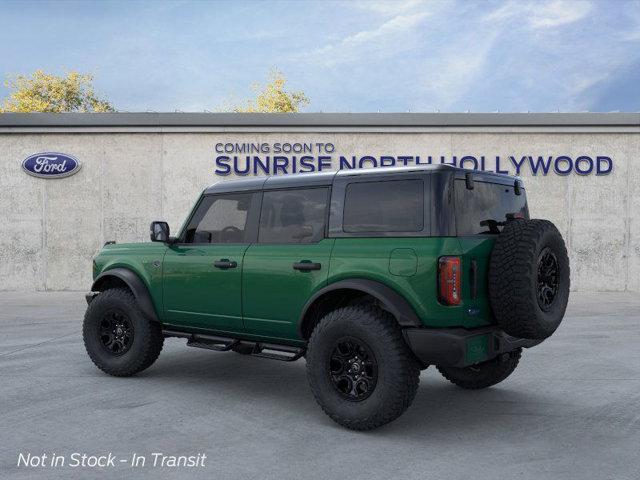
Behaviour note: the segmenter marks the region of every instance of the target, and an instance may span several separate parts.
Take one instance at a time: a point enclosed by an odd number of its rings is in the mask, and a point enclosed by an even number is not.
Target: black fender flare
[[[99,286],[102,281],[109,277],[117,278],[125,283],[132,292],[136,300],[141,311],[149,320],[159,322],[159,320],[150,294],[145,284],[135,272],[126,268],[114,268],[105,271],[98,275],[94,281],[91,288],[91,292],[100,291]]]
[[[303,322],[310,308],[318,298],[329,292],[342,289],[357,290],[372,296],[381,302],[383,308],[392,314],[396,319],[399,325],[403,327],[421,327],[423,325],[413,308],[406,299],[390,287],[384,284],[373,280],[365,279],[348,279],[329,284],[317,292],[307,301],[302,310],[298,323],[298,333],[301,339],[303,335],[302,328]]]

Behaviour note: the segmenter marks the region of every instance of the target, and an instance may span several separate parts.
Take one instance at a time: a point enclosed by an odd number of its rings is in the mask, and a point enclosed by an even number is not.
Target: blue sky
[[[312,101],[306,111],[388,112],[479,111],[640,111],[640,1],[453,1],[434,2],[417,0],[377,1],[229,1],[75,1],[35,2],[0,0],[0,75],[29,73],[38,68],[58,74],[71,69],[94,73],[96,89],[122,111],[198,111],[223,109],[252,96],[251,85],[265,81],[273,66],[286,73],[290,90],[303,89]],[[0,97],[7,95],[7,88],[1,88]]]

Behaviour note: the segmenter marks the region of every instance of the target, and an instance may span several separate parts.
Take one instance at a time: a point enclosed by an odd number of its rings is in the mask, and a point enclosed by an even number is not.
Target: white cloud
[[[425,84],[423,88],[433,103],[432,108],[447,110],[476,84],[483,71],[499,33],[498,31],[486,29],[488,31],[467,33],[459,36],[435,56],[426,61],[426,67],[422,76]]]
[[[411,48],[411,39],[413,32],[428,16],[428,12],[420,12],[410,14],[398,15],[385,22],[376,28],[369,30],[364,30],[348,36],[336,43],[330,44],[299,56],[308,61],[319,62],[327,66],[358,60],[365,55],[391,55]]]
[[[515,87],[527,92],[530,98],[521,101],[521,105],[539,104],[570,111],[588,110],[594,102],[593,92],[610,81],[638,56],[631,54],[633,48],[632,43],[638,39],[633,37],[638,25],[633,22],[628,3],[620,2],[618,14],[632,25],[626,28],[621,25],[612,30],[607,24],[609,4],[596,4],[586,1],[564,1],[555,0],[543,2],[507,2],[484,17],[482,22],[508,34],[509,30],[523,25],[531,31],[520,45],[508,49],[502,48],[503,55],[507,52],[507,68],[499,73],[500,78],[509,77],[509,71],[518,72],[518,78],[514,78]],[[589,31],[575,27],[561,28],[598,15],[603,17],[599,24],[602,28]],[[524,48],[527,54],[510,54]],[[620,40],[628,42],[625,46]],[[553,35],[546,34],[553,30]]]
[[[396,15],[421,8],[427,4],[427,0],[397,0],[385,1],[366,0],[353,3],[355,7],[375,13],[387,16]]]
[[[626,41],[635,42],[640,40],[640,1],[634,1],[627,4],[627,8],[621,12],[621,15],[629,21],[631,25],[627,30],[620,32],[621,40]]]
[[[524,5],[522,2],[518,2],[511,0],[506,2],[498,8],[483,17],[484,22],[496,22],[505,20],[510,19],[522,13]]]
[[[556,0],[539,6],[538,8],[532,9],[532,16],[530,20],[530,25],[534,28],[550,28],[573,23],[587,16],[592,7],[591,3],[584,1],[575,1],[569,2]]]
[[[462,1],[439,9],[443,5],[429,3],[426,9],[400,2],[397,7],[405,10],[392,12],[386,3],[376,11],[381,15],[389,15],[370,28],[365,28],[296,58],[321,68],[338,66],[325,73],[350,78],[341,82],[341,92],[350,91],[353,97],[384,103],[387,98],[411,109],[429,111],[436,109],[445,111],[473,109],[488,111],[498,108],[502,110],[586,110],[593,104],[593,91],[615,78],[615,74],[639,56],[631,53],[640,22],[629,19],[628,7],[620,10],[627,20],[612,28],[608,27],[591,30],[581,27],[607,11],[612,6],[584,1],[528,0],[507,0],[492,8]],[[364,95],[359,84],[369,85]],[[371,81],[370,75],[383,80]]]
[[[374,30],[361,31],[342,40],[341,46],[354,46],[392,36],[396,34],[401,33],[414,28],[427,17],[427,13],[418,13],[409,15],[399,15],[386,22]]]
[[[523,20],[530,28],[539,29],[551,28],[576,22],[586,17],[592,11],[592,6],[591,2],[584,0],[571,1],[559,0],[555,0],[544,2],[531,2],[515,1],[511,0],[484,17],[484,21],[493,22],[511,20],[515,18]]]

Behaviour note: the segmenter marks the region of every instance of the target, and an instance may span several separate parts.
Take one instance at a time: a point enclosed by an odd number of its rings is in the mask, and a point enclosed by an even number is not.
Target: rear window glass
[[[456,180],[455,186],[456,208],[456,226],[458,235],[495,234],[500,232],[508,214],[512,214],[528,218],[528,209],[524,189],[520,195],[516,195],[512,186],[480,182],[475,181],[473,190],[466,189],[465,180]]]
[[[415,179],[391,181],[350,183],[346,188],[343,221],[343,232],[415,232],[422,231],[424,227],[424,181]]]

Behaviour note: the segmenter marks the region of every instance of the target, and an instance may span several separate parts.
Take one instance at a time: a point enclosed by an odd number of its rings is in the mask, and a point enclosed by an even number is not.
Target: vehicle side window
[[[424,227],[424,182],[418,178],[410,180],[404,180],[350,183],[346,188],[343,218],[343,231],[348,233],[357,232],[415,232],[422,231]]]
[[[277,191],[264,191],[263,198],[258,239],[259,243],[312,243],[320,241],[324,237],[328,197],[328,188],[314,188],[310,189],[293,189]]]
[[[185,233],[184,243],[205,244],[234,243],[244,243],[248,212],[250,207],[253,193],[245,194],[228,194],[208,196],[204,197],[190,221]]]

